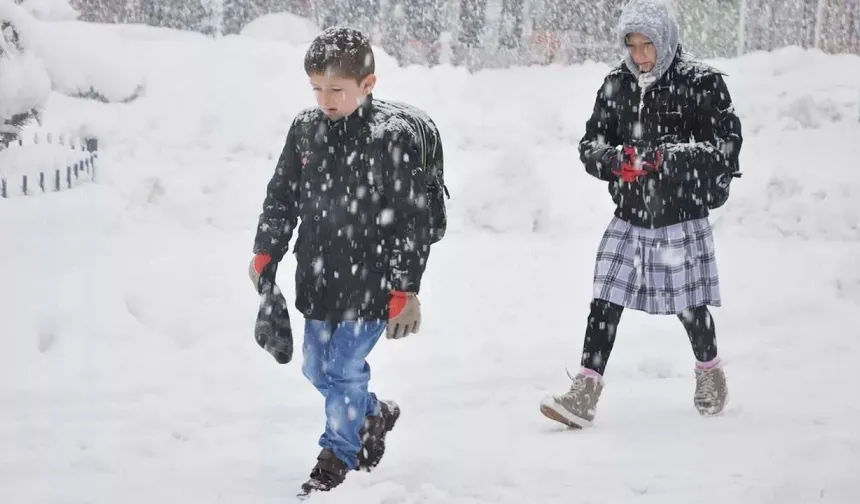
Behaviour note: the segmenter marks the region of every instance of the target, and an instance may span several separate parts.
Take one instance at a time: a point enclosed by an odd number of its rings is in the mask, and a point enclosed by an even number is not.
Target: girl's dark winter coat
[[[580,157],[588,173],[609,183],[609,191],[616,206],[615,216],[639,227],[656,228],[708,216],[708,195],[719,174],[738,171],[738,159],[742,143],[741,124],[735,113],[729,92],[720,72],[686,56],[679,47],[673,62],[667,71],[643,95],[637,79],[623,63],[609,73],[598,93],[592,114],[586,125],[586,132],[579,144]],[[635,145],[646,152],[659,148],[664,152],[662,171],[648,175],[632,183],[625,183],[612,171],[618,168],[616,146]]]
[[[420,113],[401,105],[396,106],[370,97],[354,114],[338,121],[330,121],[316,108],[301,112],[292,124],[274,174],[269,183],[255,238],[254,253],[268,252],[276,263],[282,259],[299,220],[295,246],[296,268],[296,306],[306,318],[318,320],[387,320],[391,289],[418,292],[430,249],[426,204],[426,177],[417,137],[409,127],[411,117]]]

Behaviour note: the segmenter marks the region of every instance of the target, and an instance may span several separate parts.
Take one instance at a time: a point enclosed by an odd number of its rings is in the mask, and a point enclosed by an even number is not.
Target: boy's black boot
[[[332,450],[326,448],[322,450],[318,457],[318,462],[312,470],[310,474],[310,479],[302,485],[302,492],[299,496],[306,496],[314,492],[331,490],[341,484],[349,470],[348,466],[337,457]]]
[[[379,464],[385,452],[385,440],[387,433],[393,429],[400,415],[400,407],[393,401],[380,401],[380,415],[367,417],[360,432],[362,445],[358,455],[358,470],[370,471]]]

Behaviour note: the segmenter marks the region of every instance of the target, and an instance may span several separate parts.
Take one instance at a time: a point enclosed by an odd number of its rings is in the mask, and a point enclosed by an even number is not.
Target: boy
[[[267,268],[275,268],[285,254],[297,222],[301,220],[294,249],[296,260],[296,306],[306,318],[303,346],[303,373],[325,398],[326,428],[319,441],[322,450],[308,480],[302,487],[303,494],[329,490],[341,484],[350,469],[372,470],[383,457],[386,434],[391,431],[401,412],[396,402],[378,400],[368,389],[370,367],[365,360],[383,332],[392,340],[420,331],[421,306],[417,298],[431,245],[443,237],[445,226],[442,175],[442,149],[434,122],[414,107],[375,100],[371,94],[376,82],[374,56],[368,37],[352,28],[329,28],[312,42],[303,62],[319,107],[302,111],[294,119],[266,195],[257,230],[249,273],[256,287]]]
[[[616,330],[624,308],[677,316],[687,332],[696,361],[693,405],[702,416],[721,414],[728,398],[726,379],[718,356],[714,322],[707,306],[721,306],[718,272],[708,211],[722,205],[728,196],[729,182],[738,174],[741,145],[741,125],[721,73],[688,57],[680,48],[678,25],[668,6],[660,0],[633,0],[624,7],[618,26],[618,39],[628,53],[624,62],[609,73],[598,92],[594,109],[578,148],[587,173],[607,183],[617,208],[598,249],[591,307],[586,329],[580,369],[567,393],[544,398],[539,409],[548,418],[579,429],[591,424],[602,391],[604,370],[614,344]]]

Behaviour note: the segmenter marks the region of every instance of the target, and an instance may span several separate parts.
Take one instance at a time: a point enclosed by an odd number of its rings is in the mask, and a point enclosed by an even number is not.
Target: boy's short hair
[[[334,27],[326,30],[314,39],[306,53],[304,63],[305,70],[308,76],[319,74],[331,74],[341,77],[354,79],[360,81],[369,75],[375,73],[375,59],[369,38],[358,30],[347,27]]]

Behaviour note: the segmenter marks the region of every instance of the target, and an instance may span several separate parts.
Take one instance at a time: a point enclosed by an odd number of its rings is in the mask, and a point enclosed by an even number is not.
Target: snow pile
[[[143,76],[144,72],[136,58],[125,56],[133,53],[125,38],[114,33],[110,26],[97,26],[89,30],[87,25],[75,22],[46,22],[39,22],[37,33],[33,36],[32,48],[45,62],[54,90],[72,96],[84,95],[112,102],[124,101],[140,93],[145,83]],[[91,35],[97,28],[100,33],[95,42]],[[105,47],[111,47],[111,51],[105,51]]]
[[[0,21],[8,22],[17,30],[23,46],[28,46],[29,38],[33,31],[33,27],[37,25],[37,22],[29,12],[17,4],[12,0],[0,0]]]
[[[47,99],[51,89],[50,80],[43,61],[31,50],[33,21],[25,11],[8,0],[0,0],[0,21],[9,21],[17,29],[22,47],[20,52],[0,35],[0,42],[3,46],[0,50],[0,108],[0,118],[7,119],[13,115],[28,112],[33,109],[39,109]]]
[[[743,178],[734,182],[732,200],[715,215],[725,308],[714,311],[722,356],[727,360],[733,403],[725,417],[703,420],[692,411],[693,370],[689,347],[677,319],[624,314],[594,430],[573,433],[548,423],[537,411],[539,397],[570,386],[563,370],[576,368],[590,299],[594,252],[613,208],[605,184],[585,174],[576,147],[607,66],[599,64],[469,72],[447,66],[402,69],[380,53],[378,97],[415,103],[439,124],[445,149],[451,232],[433,251],[422,288],[423,333],[402,343],[382,341],[371,357],[374,390],[400,401],[405,411],[382,465],[371,474],[350,474],[345,485],[319,502],[497,504],[592,502],[851,502],[860,490],[857,484],[860,410],[848,398],[860,380],[857,305],[860,301],[860,244],[855,237],[860,181],[850,176],[859,124],[844,112],[858,105],[846,82],[860,71],[860,58],[789,50],[712,63],[724,70],[744,123]],[[44,130],[100,138],[99,183],[57,193],[4,200],[0,219],[0,408],[10,414],[1,416],[0,485],[5,502],[68,503],[280,502],[297,489],[314,462],[324,414],[321,400],[296,363],[277,367],[252,339],[258,302],[246,274],[257,214],[292,117],[314,100],[302,67],[303,47],[256,36],[207,37],[139,26],[105,26],[66,21],[51,24],[62,41],[102,50],[67,69],[69,82],[117,84],[114,96],[145,76],[146,94],[130,104],[106,104],[52,93],[46,105]],[[294,261],[289,253],[278,277],[289,297]],[[588,453],[588,463],[558,464],[573,453]],[[812,369],[816,379],[798,379],[798,369]],[[297,341],[301,339],[301,321],[293,310]]]
[[[241,30],[240,35],[265,40],[279,41],[298,45],[310,43],[321,31],[319,27],[308,19],[291,13],[281,12],[262,16],[250,22]]]
[[[745,132],[756,133],[763,130],[778,131],[819,128],[835,122],[857,122],[858,100],[860,96],[856,83],[860,81],[860,66],[855,55],[828,55],[816,50],[788,47],[771,53],[761,52],[753,53],[736,60],[714,60],[713,65],[727,73],[731,92],[736,101],[744,122]],[[740,78],[746,75],[767,76],[760,79]]]
[[[32,88],[28,92],[36,96],[44,96],[46,71],[49,78],[49,89],[73,96],[84,96],[110,102],[125,101],[142,93],[144,83],[143,76],[145,72],[137,58],[126,56],[134,53],[124,37],[115,33],[115,27],[109,25],[95,26],[68,21],[68,16],[50,15],[44,9],[50,8],[52,13],[60,12],[62,3],[38,2],[32,6],[29,13],[25,5],[17,6],[9,0],[0,0],[0,19],[11,21],[20,38],[24,51],[24,61],[18,63],[22,68],[5,68],[13,76],[3,75],[4,80],[14,79]]]
[[[39,109],[47,100],[51,90],[51,82],[42,60],[32,53],[26,52],[19,54],[8,55],[0,58],[0,117],[8,118],[13,115],[28,112],[33,109]]]

